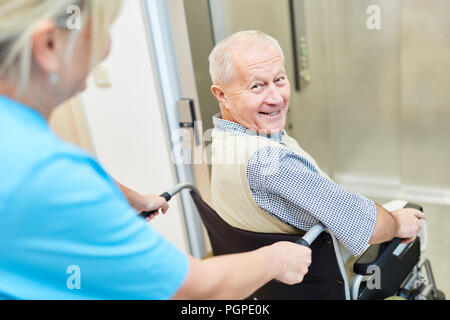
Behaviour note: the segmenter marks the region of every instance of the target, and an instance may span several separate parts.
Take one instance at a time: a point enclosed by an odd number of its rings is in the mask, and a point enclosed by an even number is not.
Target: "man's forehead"
[[[274,72],[278,72],[284,70],[284,66],[282,57],[279,51],[275,47],[271,46],[265,46],[267,47],[256,49],[258,48],[234,48],[232,57],[233,65],[237,72],[245,73],[249,76],[255,72],[265,70]]]

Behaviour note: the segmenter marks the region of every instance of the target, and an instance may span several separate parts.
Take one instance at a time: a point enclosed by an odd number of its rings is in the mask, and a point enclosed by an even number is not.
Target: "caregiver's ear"
[[[42,22],[35,30],[32,36],[32,60],[35,65],[44,72],[49,74],[56,73],[60,70],[61,59],[63,55],[64,42],[66,34],[58,27],[54,21],[48,20],[49,21]]]

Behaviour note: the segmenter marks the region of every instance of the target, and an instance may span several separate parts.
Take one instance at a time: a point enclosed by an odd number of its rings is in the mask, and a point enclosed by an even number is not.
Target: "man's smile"
[[[258,113],[265,116],[269,116],[272,117],[280,115],[284,109],[284,107],[280,109],[275,111],[271,111],[265,112],[261,111]]]

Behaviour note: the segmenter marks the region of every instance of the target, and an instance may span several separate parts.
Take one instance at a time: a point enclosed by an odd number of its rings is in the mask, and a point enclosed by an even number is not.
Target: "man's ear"
[[[37,67],[45,73],[49,74],[58,72],[60,68],[60,44],[57,38],[59,34],[58,33],[58,29],[55,22],[51,21],[48,21],[41,23],[35,31],[32,37],[32,50],[33,60]]]
[[[211,91],[212,93],[216,98],[220,105],[225,107],[226,109],[228,104],[225,92],[221,87],[217,85],[213,85],[211,88]]]

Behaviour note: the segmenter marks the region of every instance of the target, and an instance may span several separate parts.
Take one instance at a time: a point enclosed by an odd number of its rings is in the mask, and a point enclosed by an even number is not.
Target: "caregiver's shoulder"
[[[0,197],[4,198],[13,193],[22,185],[34,176],[56,165],[63,169],[75,168],[78,164],[84,166],[87,164],[92,167],[96,165],[95,161],[84,151],[61,140],[52,132],[41,116],[34,111],[4,98],[0,98],[0,182]],[[66,172],[67,176],[72,172]]]

